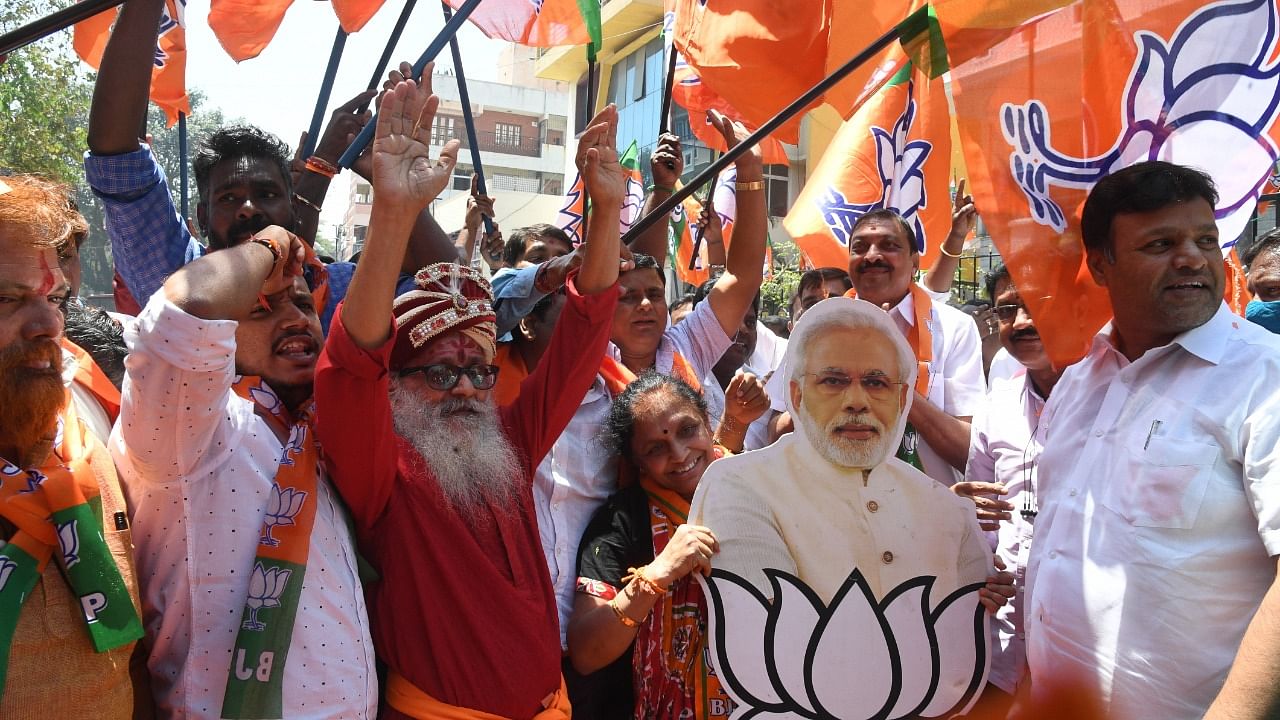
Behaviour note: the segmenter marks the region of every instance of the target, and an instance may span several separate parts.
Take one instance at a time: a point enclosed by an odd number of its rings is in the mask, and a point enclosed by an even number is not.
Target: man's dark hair
[[[650,269],[656,272],[661,283],[665,286],[665,276],[655,257],[642,253],[634,253],[633,256],[634,267],[632,271],[644,269]]]
[[[843,269],[832,267],[823,267],[806,271],[801,275],[796,292],[797,298],[810,288],[818,287],[829,281],[838,281],[842,283],[846,291],[853,288],[851,279],[847,271]]]
[[[899,227],[908,243],[912,255],[920,251],[915,231],[911,226],[902,216],[892,209],[882,208],[865,213],[856,220],[850,231],[850,236],[864,225],[874,221],[893,222]]]
[[[119,323],[101,308],[74,302],[67,304],[67,314],[65,326],[66,337],[89,354],[116,387],[121,387],[125,371],[124,361],[129,351],[123,339],[123,329]]]
[[[572,243],[568,235],[560,228],[550,224],[543,223],[515,229],[504,245],[503,257],[504,263],[509,267],[513,267],[523,259],[526,247],[529,242],[539,237],[545,236],[559,241],[572,250]]]
[[[1101,179],[1090,192],[1083,208],[1081,219],[1081,234],[1086,251],[1102,251],[1109,260],[1114,260],[1114,242],[1111,236],[1111,228],[1115,216],[1121,214],[1150,212],[1196,198],[1202,198],[1214,208],[1219,198],[1212,177],[1199,170],[1162,161],[1145,161],[1122,169]]]
[[[697,303],[697,294],[694,292],[687,292],[668,307],[669,313],[687,305],[691,307]]]
[[[986,275],[984,282],[987,297],[993,306],[996,302],[996,288],[1001,280],[1012,282],[1010,273],[1005,263],[1000,263],[990,270]]]
[[[1280,250],[1280,228],[1275,228],[1258,237],[1240,257],[1241,262],[1247,269],[1261,254],[1270,253]]]
[[[213,168],[223,161],[247,158],[264,160],[275,164],[284,180],[286,191],[292,193],[291,176],[289,169],[291,152],[287,144],[274,135],[249,125],[234,125],[219,129],[208,136],[197,148],[192,164],[200,202],[208,203],[209,178]]]
[[[717,279],[712,278],[707,280],[700,284],[693,294],[693,305],[695,307],[707,298],[712,290],[715,286]],[[752,306],[756,312],[757,316],[759,315],[761,300],[761,292],[758,290],[752,301]]]
[[[602,439],[606,448],[628,460],[634,460],[630,444],[635,432],[635,403],[652,393],[665,390],[673,394],[678,399],[692,404],[706,423],[708,410],[706,401],[701,393],[679,378],[659,373],[650,367],[644,371],[613,401],[604,424]]]

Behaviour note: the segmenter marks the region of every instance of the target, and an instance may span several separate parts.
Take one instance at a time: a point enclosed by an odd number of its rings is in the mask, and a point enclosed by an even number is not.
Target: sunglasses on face
[[[1004,304],[993,306],[992,311],[1001,322],[1013,322],[1016,318],[1019,311],[1027,312],[1024,304],[1019,303],[1017,304]]]
[[[500,367],[493,365],[475,365],[464,367],[446,364],[431,364],[433,365],[404,368],[397,373],[402,378],[418,373],[422,374],[427,384],[432,388],[439,391],[447,391],[455,388],[463,375],[468,377],[473,387],[478,390],[488,390],[495,386]]]

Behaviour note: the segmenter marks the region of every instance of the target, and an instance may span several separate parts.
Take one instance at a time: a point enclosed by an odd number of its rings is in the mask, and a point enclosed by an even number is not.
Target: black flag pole
[[[189,193],[188,160],[188,132],[186,114],[179,111],[178,118],[178,135],[179,153],[181,213],[184,221],[189,220]]]
[[[670,56],[668,60],[664,91],[661,108],[660,121],[660,134],[669,133],[673,125],[672,119],[674,78],[678,51],[672,43],[670,50]]]
[[[695,228],[693,240],[693,248],[689,263],[688,270],[695,270],[704,236],[705,232],[705,226],[699,225]],[[701,203],[704,207],[712,202],[715,190],[715,186],[718,176],[711,181],[706,196],[706,201]],[[686,218],[686,222],[691,222],[692,218]]]
[[[481,0],[466,0],[428,46],[412,67],[414,80],[420,78],[426,65],[435,59],[478,5]],[[372,140],[376,127],[376,117],[362,129],[362,130],[340,159],[338,165],[343,168],[350,168],[355,159],[366,149]]]
[[[739,157],[800,112],[838,82],[871,59],[902,36],[902,24],[892,27],[863,50],[787,106],[748,137],[730,149],[682,187],[678,189],[656,208],[639,219],[621,238],[623,243],[629,243],[654,224],[664,218],[681,202],[693,193],[696,189],[705,185]]]
[[[339,25],[332,45],[330,54],[314,109],[308,132],[300,156],[305,159],[311,156],[317,144],[323,121],[330,99],[339,64],[344,51],[347,35],[346,31]]]
[[[476,190],[481,195],[488,195],[483,169],[473,113],[469,100],[469,93],[466,83],[459,46],[456,36],[450,38],[450,46],[458,88],[473,169],[477,179]],[[493,220],[486,215],[482,215],[486,234],[490,234],[494,231]],[[445,20],[449,21],[453,14],[449,4],[442,3]]]
[[[588,68],[587,77],[586,100],[588,107],[586,116],[589,122],[595,115],[597,101],[595,89],[597,62],[590,45],[587,49]],[[581,226],[579,236],[584,244],[587,240],[590,197],[586,186],[585,177],[582,177],[582,209]],[[578,172],[581,175],[583,169],[579,168]]]
[[[395,48],[398,43],[409,18],[416,4],[416,0],[406,0],[401,12],[376,66],[366,90],[374,90],[378,89]],[[356,111],[357,115],[363,113],[368,107],[367,102]]]
[[[0,56],[5,55],[106,10],[122,4],[124,0],[84,0],[43,17],[0,36]]]

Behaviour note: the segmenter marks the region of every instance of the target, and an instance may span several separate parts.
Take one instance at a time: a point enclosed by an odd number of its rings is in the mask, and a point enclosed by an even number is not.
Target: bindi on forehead
[[[466,365],[474,361],[484,361],[485,357],[483,349],[471,338],[459,332],[451,332],[432,341],[423,348],[423,353],[418,356],[423,360],[423,364],[444,361],[451,361],[461,365]]]

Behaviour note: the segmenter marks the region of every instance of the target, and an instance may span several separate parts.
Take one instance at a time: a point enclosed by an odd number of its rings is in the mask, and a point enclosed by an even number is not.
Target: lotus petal
[[[1259,188],[1271,175],[1275,161],[1275,151],[1268,138],[1255,138],[1243,130],[1223,122],[1212,120],[1205,120],[1180,126],[1161,147],[1159,159],[1206,170],[1213,176],[1219,192],[1219,209],[1232,209],[1250,198],[1255,199]],[[1220,223],[1219,235],[1222,242],[1233,241],[1244,227],[1227,227]],[[1231,152],[1224,152],[1223,148],[1230,148]]]
[[[283,592],[293,570],[285,570],[277,568],[273,568],[271,572],[275,574],[270,578],[271,586],[270,597],[275,600],[279,599]]]
[[[765,570],[774,588],[774,603],[770,613],[765,638],[765,645],[768,668],[776,677],[774,685],[786,700],[810,713],[816,712],[805,684],[804,658],[820,617],[821,601],[806,585],[789,574],[771,570]]]
[[[280,516],[283,505],[282,490],[278,485],[273,485],[271,497],[269,499],[268,506],[266,512],[267,516]]]
[[[1151,33],[1138,33],[1137,41],[1141,47],[1141,55],[1133,71],[1134,75],[1130,80],[1126,109],[1129,123],[1145,121],[1158,122],[1164,115],[1166,100],[1165,84],[1166,76],[1166,49],[1161,39]]]
[[[708,634],[711,641],[713,666],[725,689],[740,705],[761,709],[780,705],[781,700],[768,674],[764,640],[770,602],[747,581],[727,571],[715,569],[709,578],[694,574],[709,602]]]
[[[298,514],[307,496],[307,492],[296,492],[292,489],[289,489],[290,499],[287,515],[290,519]]]
[[[897,718],[913,716],[916,710],[925,703],[934,689],[938,669],[935,642],[932,628],[927,625],[929,591],[935,580],[932,576],[923,576],[904,583],[893,590],[882,603],[884,615],[895,643],[900,663],[901,685],[899,695],[888,717]]]
[[[267,592],[267,581],[264,569],[261,563],[256,563],[250,577],[248,595],[251,598],[261,598],[265,596]]]
[[[1277,110],[1277,94],[1280,90],[1280,72],[1265,74],[1248,75],[1235,72],[1220,72],[1206,75],[1171,99],[1167,122],[1173,124],[1190,115],[1199,114],[1203,116],[1228,116],[1241,122],[1249,127],[1264,131],[1275,118]]]
[[[933,615],[933,626],[939,654],[937,688],[931,700],[919,715],[926,718],[945,717],[968,711],[985,683],[990,657],[989,616],[979,601],[978,591],[983,587],[982,582],[961,588],[943,600],[935,609]]]
[[[1268,57],[1276,37],[1276,18],[1272,0],[1247,0],[1236,4],[1215,4],[1199,11],[1184,23],[1170,43],[1173,59],[1170,75],[1174,84],[1181,84],[1191,75],[1204,67],[1208,58],[1221,63],[1237,63],[1245,65],[1260,66]]]
[[[828,606],[827,613],[815,631],[815,644],[807,671],[811,693],[820,713],[841,718],[869,718],[875,716],[893,701],[894,674],[897,670],[894,664],[891,640],[887,637],[888,627],[860,571],[855,569]]]

